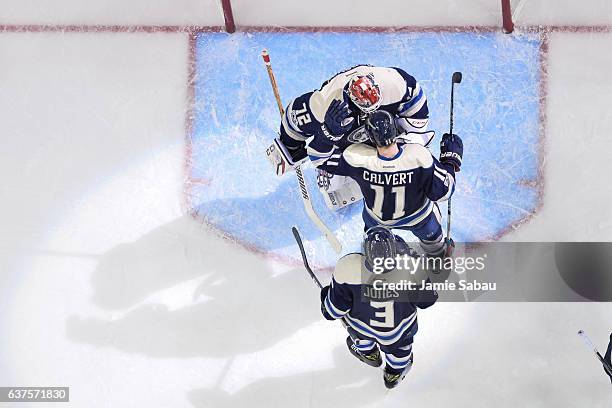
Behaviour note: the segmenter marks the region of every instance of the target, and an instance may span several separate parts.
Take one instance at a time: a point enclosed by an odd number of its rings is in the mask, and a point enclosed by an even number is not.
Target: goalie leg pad
[[[352,178],[344,176],[334,175],[331,174],[322,170],[318,170],[317,183],[320,191],[323,196],[327,206],[329,209],[334,211],[359,201],[363,198],[360,187]]]

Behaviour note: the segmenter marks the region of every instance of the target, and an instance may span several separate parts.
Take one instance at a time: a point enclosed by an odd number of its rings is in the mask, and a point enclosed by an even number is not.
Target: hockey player
[[[361,361],[371,366],[378,367],[383,364],[380,351],[385,353],[384,381],[386,388],[395,388],[411,368],[413,361],[412,342],[418,329],[417,318],[417,308],[424,309],[434,304],[438,296],[434,290],[418,289],[409,292],[407,297],[400,299],[398,293],[392,291],[379,295],[364,296],[364,272],[376,277],[374,267],[377,259],[395,258],[397,254],[411,255],[411,250],[403,240],[384,227],[375,227],[367,232],[363,245],[363,254],[349,254],[340,259],[335,268],[330,286],[324,287],[321,292],[321,308],[323,316],[329,320],[344,318],[349,332],[346,342],[350,352]]]
[[[316,166],[329,155],[334,146],[343,149],[352,144],[367,141],[364,130],[367,115],[377,110],[385,110],[393,115],[406,140],[424,145],[428,145],[433,137],[433,132],[427,132],[429,114],[426,96],[415,78],[399,68],[376,67],[367,65],[359,65],[342,72],[325,82],[319,90],[303,94],[289,103],[281,122],[279,139],[275,139],[274,147],[267,150],[276,153],[268,156],[276,168],[284,172],[308,155]],[[324,194],[328,206],[335,209],[342,206],[332,204],[324,191],[333,191],[346,189],[349,196],[355,193],[351,188],[351,184],[342,175],[332,178],[323,172],[319,172],[319,186]],[[343,200],[334,200],[339,203]]]
[[[604,361],[606,361],[609,367],[612,367],[612,334],[610,334],[610,339],[606,352],[604,356]],[[605,364],[604,367],[604,371],[609,377],[612,383],[612,372]]]
[[[444,254],[445,246],[440,222],[441,217],[437,202],[446,200],[453,194],[455,186],[455,172],[459,171],[462,163],[463,145],[461,138],[456,135],[444,134],[441,143],[440,161],[433,157],[429,150],[420,144],[400,143],[396,140],[398,133],[393,117],[387,111],[376,111],[368,117],[365,128],[368,136],[375,147],[365,144],[351,145],[343,151],[337,149],[329,154],[326,161],[318,166],[329,173],[347,176],[355,180],[359,186],[364,197],[363,217],[366,230],[376,225],[410,230],[419,239],[426,254],[430,256],[440,256]]]

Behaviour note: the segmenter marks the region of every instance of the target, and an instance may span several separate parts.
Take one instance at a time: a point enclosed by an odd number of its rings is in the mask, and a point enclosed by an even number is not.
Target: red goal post
[[[512,33],[514,30],[514,19],[513,12],[518,8],[522,7],[524,0],[501,0],[502,21],[503,31],[506,33]]]
[[[233,13],[232,9],[231,0],[221,0],[221,4],[225,25],[226,32],[230,33],[234,33],[236,31],[236,27]]]

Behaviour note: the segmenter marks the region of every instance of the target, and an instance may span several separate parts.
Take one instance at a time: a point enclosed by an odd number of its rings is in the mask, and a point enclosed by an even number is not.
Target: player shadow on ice
[[[227,356],[265,349],[320,318],[318,308],[318,294],[305,273],[297,269],[275,275],[265,258],[246,251],[212,233],[189,216],[184,216],[150,232],[134,242],[117,246],[102,256],[92,279],[93,301],[97,306],[112,312],[112,317],[105,318],[75,315],[68,318],[66,325],[67,337],[76,342],[158,357]]]
[[[241,241],[262,250],[273,250],[296,244],[289,229],[296,224],[306,241],[320,238],[321,234],[306,215],[295,176],[289,173],[274,190],[263,195],[255,197],[235,197],[216,199],[195,204],[197,216],[220,229],[234,236]],[[316,185],[316,177],[314,172],[306,172],[310,195],[315,209],[329,227],[334,229],[348,222],[356,215],[361,213],[363,206],[361,202],[350,205],[337,211],[331,211],[327,208],[322,196]],[[196,203],[200,194],[206,198],[206,186],[202,186],[202,192],[195,190],[193,199]],[[360,236],[362,225],[361,217],[354,227],[355,236]]]
[[[303,372],[294,375],[263,378],[245,386],[236,392],[231,393],[224,391],[219,387],[197,389],[190,392],[188,398],[195,408],[213,408],[260,406],[273,407],[292,407],[291,401],[310,401],[310,405],[317,407],[331,406],[329,407],[346,406],[357,407],[379,402],[385,396],[386,390],[383,383],[381,370],[368,367],[351,356],[345,346],[338,346],[333,349],[333,368],[322,370]],[[338,395],[342,395],[340,405]]]

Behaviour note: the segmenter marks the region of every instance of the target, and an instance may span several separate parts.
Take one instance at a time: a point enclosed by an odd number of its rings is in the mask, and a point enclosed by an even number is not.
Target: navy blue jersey
[[[399,300],[393,300],[392,293],[382,299],[371,299],[364,295],[363,291],[367,289],[362,286],[362,268],[363,254],[349,254],[340,259],[337,264],[333,275],[330,289],[323,301],[323,306],[328,314],[337,319],[344,317],[347,324],[362,335],[375,340],[383,345],[390,345],[400,340],[404,335],[413,336],[418,329],[417,320],[417,308],[425,308],[431,306],[437,300],[438,294],[433,290],[426,289],[411,291],[410,295]]]
[[[308,153],[315,166],[320,162],[320,157],[328,155],[335,146],[342,149],[353,143],[360,143],[368,140],[364,130],[366,116],[352,102],[346,92],[350,80],[353,76],[373,73],[380,88],[382,101],[379,109],[387,111],[398,118],[398,126],[411,134],[423,134],[419,143],[428,144],[432,136],[426,132],[429,114],[426,95],[415,78],[398,68],[375,67],[367,65],[360,65],[338,74],[324,83],[320,89],[302,95],[295,99],[288,105],[280,127],[280,137],[285,146],[294,149],[304,145],[308,139],[311,139],[308,145]],[[330,135],[324,124],[325,114],[332,101],[337,99],[345,101],[350,106],[352,122],[347,132],[342,135]]]
[[[604,365],[604,369],[605,373],[609,376],[612,382],[612,333],[610,336],[610,341],[605,354],[604,356],[604,360],[607,364],[608,365]]]
[[[400,144],[398,154],[392,158],[386,158],[379,155],[376,148],[365,144],[350,145],[343,151],[335,149],[319,167],[329,173],[351,177],[357,182],[363,195],[366,210],[370,216],[380,224],[391,226],[414,226],[426,218],[433,209],[433,202],[447,199],[453,194],[455,183],[455,173],[452,165],[440,163],[424,146],[417,144]]]

